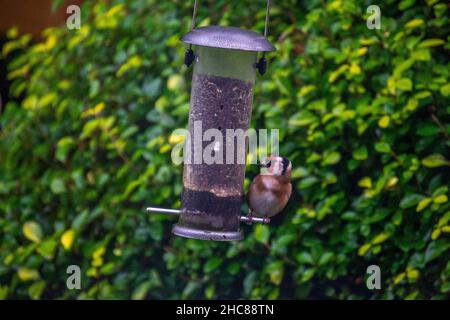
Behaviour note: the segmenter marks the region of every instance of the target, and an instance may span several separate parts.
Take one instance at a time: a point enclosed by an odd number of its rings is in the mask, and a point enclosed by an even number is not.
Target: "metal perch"
[[[148,207],[147,206],[146,211],[150,213],[152,212],[156,212],[164,214],[177,216],[180,215],[182,210],[178,209],[170,209],[154,207]],[[256,223],[269,224],[270,222],[270,218],[266,217],[260,218],[262,217],[256,217],[249,215],[247,216],[240,216],[240,220],[241,222],[252,223]]]

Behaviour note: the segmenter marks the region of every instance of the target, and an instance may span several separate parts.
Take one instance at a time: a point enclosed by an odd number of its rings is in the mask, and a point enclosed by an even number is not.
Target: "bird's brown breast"
[[[292,188],[289,178],[282,176],[258,175],[253,181],[249,189],[248,198],[250,208],[254,210],[256,214],[272,216],[283,210],[289,199],[291,194]]]

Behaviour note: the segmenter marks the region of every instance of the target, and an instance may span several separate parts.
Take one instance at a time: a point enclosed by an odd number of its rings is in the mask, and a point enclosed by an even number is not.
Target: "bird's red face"
[[[292,168],[292,165],[290,161],[286,158],[279,156],[270,155],[268,158],[261,162],[261,174],[264,175],[285,176],[290,177]]]

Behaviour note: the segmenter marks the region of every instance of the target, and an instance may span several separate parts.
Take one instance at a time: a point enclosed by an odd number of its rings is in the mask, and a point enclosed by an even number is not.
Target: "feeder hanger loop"
[[[267,67],[267,61],[265,57],[266,51],[265,53],[264,51],[262,56],[256,64],[255,62],[255,67],[261,75],[265,74]],[[270,12],[270,8],[271,0],[267,0],[266,15],[265,19],[264,36],[267,40],[268,28]]]
[[[265,57],[266,53],[264,50],[262,57],[253,65],[258,71],[261,75],[265,74],[267,67],[267,61]],[[189,45],[185,53],[185,62],[184,62],[187,67],[191,66],[195,59],[195,55],[192,49],[192,44]],[[269,22],[271,0],[267,0],[266,13],[264,31],[264,38],[268,39],[267,38]],[[194,0],[194,5],[192,18],[191,25],[191,31],[195,29],[195,22],[198,9],[198,0]]]
[[[192,44],[189,44],[189,46],[185,53],[185,65],[188,67],[192,64],[195,58],[195,55],[192,49]],[[198,6],[198,0],[195,0],[194,5],[192,20],[191,25],[191,32],[195,27],[195,20],[197,12]]]

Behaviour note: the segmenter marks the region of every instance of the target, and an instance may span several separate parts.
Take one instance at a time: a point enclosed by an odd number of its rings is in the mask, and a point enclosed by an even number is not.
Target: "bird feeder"
[[[195,0],[192,30],[180,39],[189,45],[184,61],[187,66],[193,65],[193,73],[189,117],[189,129],[190,137],[194,137],[195,123],[201,122],[201,130],[216,129],[225,137],[227,129],[248,131],[251,116],[253,95],[256,71],[263,75],[266,68],[265,52],[276,50],[266,39],[270,2],[267,2],[266,22],[264,35],[248,30],[232,27],[209,26],[198,28],[194,27],[195,17],[197,9],[197,2]],[[210,142],[203,141],[199,144],[189,143],[187,152],[189,159],[185,159],[183,171],[183,189],[180,210],[152,208],[146,210],[179,215],[179,220],[172,230],[175,235],[197,239],[223,241],[242,240],[242,235],[239,229],[241,221],[250,223],[255,222],[268,223],[269,219],[241,215],[241,206],[244,194],[245,163],[238,163],[237,158],[239,152],[237,144],[224,146],[234,148],[234,160],[232,164],[222,163],[207,164],[194,158],[199,155]],[[264,53],[258,61],[258,52]]]

